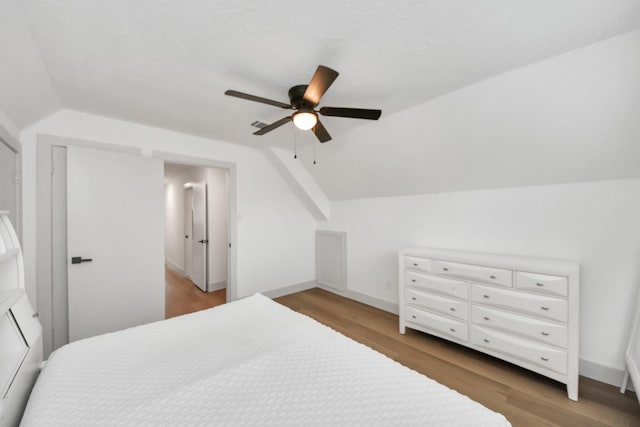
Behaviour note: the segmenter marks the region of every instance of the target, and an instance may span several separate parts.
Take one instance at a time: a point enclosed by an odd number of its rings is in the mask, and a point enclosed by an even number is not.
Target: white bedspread
[[[261,295],[255,296],[204,311],[72,343],[54,352],[37,380],[22,421],[23,426],[158,425],[332,425],[509,426],[504,417],[416,372],[411,370],[307,317],[290,310]]]

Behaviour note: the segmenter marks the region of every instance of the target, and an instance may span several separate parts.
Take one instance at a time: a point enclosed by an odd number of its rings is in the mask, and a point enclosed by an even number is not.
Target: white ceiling
[[[300,1],[126,0],[95,1],[77,0],[24,0],[27,19],[60,103],[64,107],[254,146],[269,144],[290,146],[293,132],[282,128],[265,137],[252,136],[249,124],[257,119],[270,123],[286,115],[278,108],[223,96],[227,88],[285,101],[290,85],[307,83],[319,63],[337,69],[341,74],[320,105],[381,108],[386,116],[494,75],[640,27],[640,0],[522,0],[340,1],[304,2]],[[327,118],[323,121],[334,137],[367,122],[349,119]]]

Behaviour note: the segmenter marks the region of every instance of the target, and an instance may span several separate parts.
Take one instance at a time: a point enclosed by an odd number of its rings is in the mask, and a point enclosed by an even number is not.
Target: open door
[[[164,275],[164,221],[163,162],[157,159],[73,146],[69,146],[67,150],[68,291],[69,337],[71,341],[164,319],[165,292]]]
[[[194,283],[203,291],[207,292],[207,270],[208,260],[207,251],[208,245],[207,214],[207,189],[206,182],[193,183],[192,200],[192,225],[193,229],[192,234],[192,251],[191,255],[192,259],[191,278]]]

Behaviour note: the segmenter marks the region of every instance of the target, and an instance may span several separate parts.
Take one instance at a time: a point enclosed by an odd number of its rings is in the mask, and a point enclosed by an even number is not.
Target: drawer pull
[[[411,316],[413,317],[411,318],[416,319],[416,316],[414,315]]]
[[[449,269],[445,267],[443,267],[443,271],[449,271]]]
[[[484,318],[485,319],[483,320],[490,321],[490,318],[486,316],[482,318]]]
[[[536,286],[541,287],[545,286],[544,285],[543,283],[538,283],[540,282],[536,283]]]
[[[485,338],[482,340],[486,343],[490,343],[490,340],[489,340]]]
[[[456,332],[457,331],[453,328],[450,328],[451,333],[452,332]]]
[[[416,280],[417,279],[412,279],[412,283],[413,281],[415,284]]]
[[[544,331],[540,333],[544,336],[548,336],[551,335],[547,332],[544,332]]]
[[[549,359],[545,357],[540,357],[541,360],[546,362],[550,360]]]
[[[455,308],[451,307],[450,306],[450,311],[454,312],[457,310]]]
[[[494,275],[490,275],[491,280],[492,279],[496,279],[497,277]]]
[[[415,301],[416,299],[416,297],[412,297],[412,300]]]
[[[413,263],[413,266],[418,266],[418,263]]]
[[[550,310],[549,309],[549,307],[545,307],[543,306],[542,305],[541,310],[546,311]]]
[[[485,294],[482,296],[486,299],[489,299],[491,297],[489,295]]]

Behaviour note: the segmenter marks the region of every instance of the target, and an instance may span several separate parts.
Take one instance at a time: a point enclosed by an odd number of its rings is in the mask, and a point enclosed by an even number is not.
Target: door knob
[[[92,262],[92,259],[90,258],[85,258],[87,259],[80,257],[72,257],[71,262],[73,264],[79,264],[85,262]]]
[[[202,239],[204,240],[200,240],[197,242],[204,244],[208,244],[209,240],[208,242],[208,239]]]

